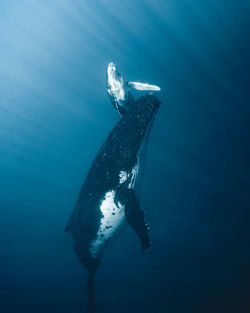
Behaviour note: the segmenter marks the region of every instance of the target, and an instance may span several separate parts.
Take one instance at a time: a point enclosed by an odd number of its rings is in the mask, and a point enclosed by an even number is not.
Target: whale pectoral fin
[[[130,88],[135,89],[141,91],[160,91],[161,89],[160,87],[155,85],[151,85],[147,83],[135,82],[129,82],[131,81],[127,82],[127,86]]]
[[[150,240],[148,235],[149,229],[146,224],[144,218],[144,213],[140,208],[139,203],[136,197],[134,190],[128,188],[122,192],[122,203],[124,203],[125,207],[125,215],[128,222],[132,228],[136,233],[138,236],[141,243],[142,250],[144,251],[150,248]]]

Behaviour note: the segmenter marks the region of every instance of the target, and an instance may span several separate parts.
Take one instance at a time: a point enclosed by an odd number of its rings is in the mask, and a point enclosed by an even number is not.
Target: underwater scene
[[[35,0],[0,0],[0,313],[250,313],[250,95],[250,0],[199,1],[195,0]]]

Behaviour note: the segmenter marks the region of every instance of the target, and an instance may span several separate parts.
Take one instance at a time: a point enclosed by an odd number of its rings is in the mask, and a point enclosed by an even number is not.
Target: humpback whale
[[[74,208],[65,229],[72,234],[74,242],[74,249],[81,263],[85,266],[89,273],[88,286],[88,299],[90,312],[94,313],[94,302],[93,298],[95,273],[99,265],[104,249],[117,235],[127,222],[137,234],[143,251],[150,248],[149,229],[144,219],[144,213],[141,209],[136,190],[140,168],[140,158],[144,139],[148,137],[152,124],[160,105],[155,95],[147,94],[135,101],[130,90],[131,86],[135,88],[139,86],[140,90],[154,90],[158,86],[140,83],[124,83],[123,79],[114,63],[110,63],[107,69],[107,91],[115,108],[122,117],[113,129],[95,157],[79,194]]]

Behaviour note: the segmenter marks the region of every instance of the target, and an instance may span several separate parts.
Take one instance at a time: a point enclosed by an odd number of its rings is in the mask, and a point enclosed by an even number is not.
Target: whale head
[[[107,91],[110,96],[114,102],[115,101],[117,105],[122,104],[125,100],[125,87],[124,83],[123,78],[118,70],[117,66],[112,62],[108,64],[107,71]]]
[[[126,114],[131,106],[134,102],[133,96],[132,95],[128,89],[127,85],[124,81],[115,63],[111,62],[108,64],[106,76],[107,91],[112,103],[118,112],[122,115]]]

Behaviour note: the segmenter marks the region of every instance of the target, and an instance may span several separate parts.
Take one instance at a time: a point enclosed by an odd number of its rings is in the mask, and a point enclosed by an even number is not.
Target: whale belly
[[[125,219],[125,213],[124,206],[119,202],[116,204],[114,200],[115,198],[115,190],[111,190],[106,192],[104,198],[100,203],[100,210],[102,214],[102,218],[101,219],[99,228],[95,239],[91,242],[90,247],[90,252],[93,257],[97,257],[101,250],[107,242],[111,240],[112,238],[117,232],[121,227]]]

